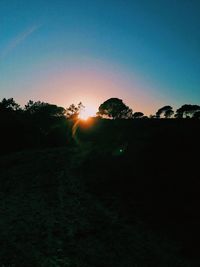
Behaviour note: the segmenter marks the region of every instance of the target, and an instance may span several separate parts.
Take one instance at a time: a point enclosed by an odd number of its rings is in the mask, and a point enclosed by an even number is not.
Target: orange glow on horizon
[[[166,102],[156,94],[154,90],[142,82],[142,78],[136,76],[138,75],[124,71],[120,68],[110,66],[106,64],[94,60],[94,62],[85,60],[87,61],[81,61],[70,65],[60,72],[53,72],[45,77],[43,76],[41,80],[39,79],[32,89],[33,94],[29,96],[29,99],[46,101],[50,103],[54,103],[63,107],[66,108],[73,104],[77,105],[81,101],[85,107],[84,111],[80,115],[81,119],[85,120],[89,117],[96,116],[96,112],[98,112],[98,108],[103,102],[112,97],[116,97],[122,99],[125,104],[132,108],[134,112],[139,111],[143,112],[145,115],[154,114],[157,108]],[[35,95],[37,95],[37,99],[35,99]]]
[[[96,116],[96,112],[97,112],[95,107],[89,106],[88,106],[83,109],[81,111],[79,115],[79,119],[80,119],[84,121],[86,121],[90,118]]]
[[[91,117],[86,115],[82,114],[84,115],[79,115],[79,119],[82,121],[86,121]]]

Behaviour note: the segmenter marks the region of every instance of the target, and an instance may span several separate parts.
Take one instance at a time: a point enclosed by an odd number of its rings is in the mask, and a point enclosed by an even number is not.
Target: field
[[[191,267],[200,265],[199,249],[200,235],[200,214],[199,210],[200,200],[199,160],[200,142],[200,124],[198,120],[153,119],[125,120],[101,120],[93,119],[90,125],[82,122],[73,133],[73,142],[65,146],[36,148],[20,150],[1,154],[0,161],[0,211],[1,215],[0,226],[0,266],[27,267],[31,266],[46,267],[56,266],[81,267],[135,267],[161,266],[180,267]]]

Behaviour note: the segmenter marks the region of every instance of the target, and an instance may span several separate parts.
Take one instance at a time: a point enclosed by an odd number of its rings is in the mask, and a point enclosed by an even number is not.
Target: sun
[[[82,120],[86,121],[91,117],[89,115],[85,114],[79,114],[79,119]]]
[[[85,109],[81,110],[81,111],[79,115],[79,119],[82,120],[87,121],[90,117],[94,116],[94,112],[90,109]]]

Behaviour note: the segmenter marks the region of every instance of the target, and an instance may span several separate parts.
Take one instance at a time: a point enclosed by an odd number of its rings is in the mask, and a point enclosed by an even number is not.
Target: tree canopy
[[[193,115],[193,118],[198,119],[200,119],[200,111],[196,111]]]
[[[66,117],[69,119],[74,120],[78,119],[78,117],[82,109],[84,109],[84,106],[81,101],[77,106],[75,104],[71,104],[66,110]]]
[[[167,105],[159,109],[156,113],[156,117],[159,118],[161,117],[162,114],[165,118],[170,118],[174,113],[173,108],[171,106]]]
[[[134,120],[135,119],[142,118],[144,115],[144,113],[140,112],[135,112],[133,115]]]
[[[198,111],[200,111],[200,106],[198,105],[185,104],[182,106],[178,109],[177,108],[176,115],[174,115],[178,118],[191,117]]]
[[[66,111],[63,107],[59,107],[59,106],[47,103],[41,102],[39,101],[35,102],[31,100],[29,100],[29,101],[25,106],[25,107],[24,111],[32,115],[37,114],[45,116],[54,117],[61,117],[65,115]]]
[[[126,105],[125,105],[121,99],[115,98],[111,98],[107,100],[99,106],[99,110],[97,113],[99,116],[112,119],[125,119],[132,118],[132,109],[131,109]]]
[[[1,102],[0,103],[0,111],[16,111],[20,110],[20,105],[15,102],[13,98],[8,98],[10,99],[3,98]]]

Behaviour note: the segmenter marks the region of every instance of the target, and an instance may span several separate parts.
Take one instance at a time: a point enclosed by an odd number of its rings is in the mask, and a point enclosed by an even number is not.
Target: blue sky
[[[153,114],[161,105],[170,104],[176,107],[186,103],[200,104],[200,5],[200,0],[142,0],[138,1],[106,0],[84,1],[44,0],[36,1],[14,0],[8,1],[0,0],[0,98],[7,97],[13,97],[22,105],[30,99],[46,101],[64,106],[81,101],[95,109],[103,101],[110,97],[120,97],[135,110]]]

